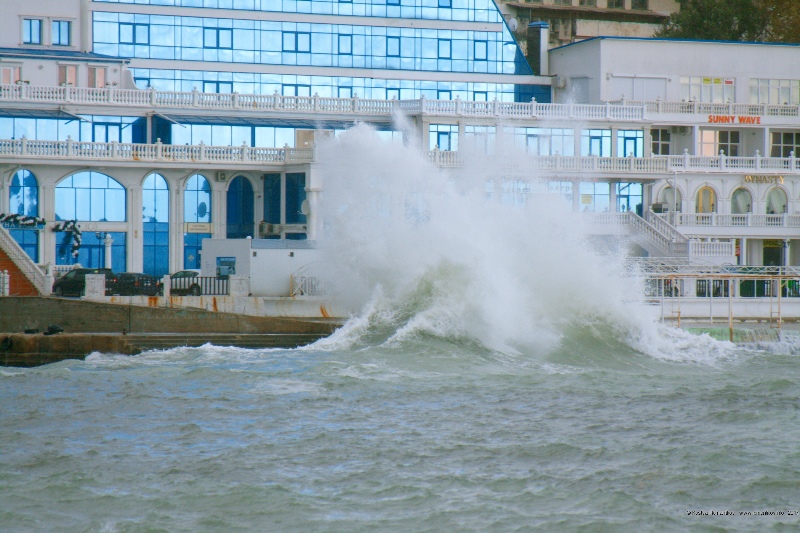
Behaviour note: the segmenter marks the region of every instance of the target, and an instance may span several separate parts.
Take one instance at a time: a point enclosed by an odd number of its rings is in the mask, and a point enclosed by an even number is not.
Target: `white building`
[[[20,216],[4,225],[36,264],[100,266],[158,274],[199,267],[203,239],[314,239],[319,225],[317,203],[325,186],[314,171],[314,138],[318,131],[344,129],[358,119],[392,135],[392,111],[402,110],[415,125],[416,141],[430,149],[430,161],[456,176],[460,165],[459,142],[470,136],[519,143],[530,157],[513,171],[521,177],[544,176],[557,191],[570,198],[576,211],[600,211],[610,231],[633,231],[648,254],[744,265],[800,265],[800,174],[794,155],[800,142],[800,79],[795,46],[614,38],[591,39],[552,50],[536,76],[525,62],[493,3],[443,0],[335,2],[293,2],[290,13],[271,0],[221,1],[202,9],[189,0],[138,2],[71,0],[58,3],[14,0],[7,7],[0,37],[0,212]]]

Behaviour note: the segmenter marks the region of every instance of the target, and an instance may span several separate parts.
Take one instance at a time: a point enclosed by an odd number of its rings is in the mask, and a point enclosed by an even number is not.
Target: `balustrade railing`
[[[758,116],[793,118],[800,118],[800,106],[790,105],[646,101],[619,100],[600,104],[566,104],[530,102],[478,102],[462,100],[431,100],[423,97],[416,100],[383,100],[358,98],[334,98],[314,96],[295,96],[228,93],[184,92],[131,89],[60,86],[34,86],[26,84],[0,85],[0,102],[59,103],[156,108],[193,108],[247,112],[340,113],[390,116],[395,108],[409,114],[426,114],[450,116],[492,116],[508,118],[543,118],[552,119],[644,121],[651,114]]]
[[[312,163],[314,154],[313,148],[270,148],[242,146],[211,146],[201,143],[197,145],[166,145],[159,142],[152,144],[138,144],[113,142],[107,143],[77,142],[69,138],[65,141],[35,141],[23,138],[18,140],[0,140],[0,159],[26,157],[49,159],[96,160],[162,162],[194,162],[252,164],[271,163]]]
[[[712,226],[729,227],[733,226],[750,227],[777,227],[800,228],[800,215],[788,214],[755,214],[751,213],[739,214],[695,213],[673,213],[654,214],[654,220],[670,221],[679,226]]]
[[[0,226],[0,247],[23,274],[34,286],[41,295],[49,295],[52,291],[47,277],[40,267],[36,264],[11,236],[6,229]]]

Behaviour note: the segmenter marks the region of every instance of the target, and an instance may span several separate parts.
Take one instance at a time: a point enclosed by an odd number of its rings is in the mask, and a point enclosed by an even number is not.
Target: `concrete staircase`
[[[0,226],[0,272],[6,270],[11,278],[9,296],[46,296],[50,294],[53,278],[46,275],[42,270],[28,255],[11,236],[6,229]]]
[[[0,248],[0,272],[7,271],[10,279],[9,296],[40,296],[39,292],[32,282],[24,275],[17,265],[9,256],[4,249]]]

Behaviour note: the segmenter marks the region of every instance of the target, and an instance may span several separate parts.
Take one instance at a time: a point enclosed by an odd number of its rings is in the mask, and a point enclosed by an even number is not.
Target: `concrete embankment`
[[[341,324],[337,321],[315,319],[279,317],[260,317],[187,309],[144,307],[55,298],[19,297],[0,298],[0,365],[13,366],[34,366],[74,358],[84,358],[92,352],[135,354],[144,350],[185,346],[197,346],[208,343],[226,346],[255,347],[294,347],[311,343],[332,333]],[[44,334],[52,326],[58,326],[63,332],[51,335]]]

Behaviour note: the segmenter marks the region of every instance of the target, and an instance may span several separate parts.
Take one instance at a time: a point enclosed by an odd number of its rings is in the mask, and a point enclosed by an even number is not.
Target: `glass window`
[[[71,43],[70,28],[71,30],[71,22],[67,21],[51,21],[52,35],[52,44],[60,46],[69,46]]]
[[[81,234],[81,242],[75,257],[72,253],[73,240],[71,231],[58,234],[56,245],[56,265],[79,264],[86,268],[104,268],[106,263],[105,258],[106,254],[105,239],[107,235],[111,240],[111,268],[119,272],[126,270],[126,244],[127,232],[92,232],[86,231]]]
[[[773,131],[771,134],[771,157],[782,157],[787,158],[792,156],[792,152],[796,156],[800,156],[800,132],[787,132]]]
[[[648,4],[648,0],[631,0],[631,8],[635,10],[648,10],[649,8]]]
[[[474,42],[474,60],[479,61],[484,61],[488,60],[488,42],[480,40]]]
[[[438,59],[451,59],[451,39],[438,39]]]
[[[277,173],[263,174],[264,186],[264,197],[263,206],[264,214],[263,221],[272,224],[281,224],[281,174]]]
[[[670,146],[671,134],[669,129],[651,129],[651,153],[654,155],[670,155]]]
[[[438,7],[443,8],[451,8],[452,6],[452,0],[438,0]]]
[[[23,169],[17,171],[12,178],[9,190],[9,213],[27,216],[38,216],[38,184],[35,176],[28,170]]]
[[[121,184],[109,176],[98,172],[79,172],[62,180],[55,188],[55,220],[72,220],[102,222],[126,222],[126,191]]]
[[[386,53],[387,57],[400,57],[401,44],[400,37],[387,37],[386,44]]]
[[[597,5],[597,0],[580,0],[579,5],[581,6],[585,6],[596,7]]]
[[[311,37],[309,32],[283,32],[283,52],[298,52],[303,53],[310,52],[310,43]]]
[[[307,218],[302,209],[303,202],[306,198],[305,183],[305,173],[286,173],[286,193],[285,220],[287,224],[306,224]]]
[[[581,141],[581,156],[590,156],[611,157],[611,130],[590,129],[588,130],[582,130]]]
[[[429,127],[429,146],[430,150],[437,149],[444,151],[458,151],[458,125],[442,124],[431,124]]]
[[[621,182],[615,184],[617,201],[616,210],[618,212],[634,211],[642,217],[643,188],[641,183],[625,183]]]
[[[150,43],[149,34],[149,25],[145,24],[119,23],[119,43],[124,44],[146,45]]]
[[[352,55],[352,35],[338,35],[338,53],[342,55]]]
[[[186,185],[184,205],[184,222],[207,223],[212,222],[212,205],[211,188],[207,179],[198,173],[189,178]]]
[[[604,212],[609,211],[610,197],[610,184],[603,182],[581,182],[579,185],[579,190],[581,210],[591,212]]]
[[[143,272],[160,278],[169,273],[169,192],[168,185],[164,177],[159,174],[155,173],[148,176],[145,180],[142,191],[143,197]]]
[[[26,44],[42,44],[42,20],[38,19],[23,19],[22,43]]]
[[[206,48],[232,49],[232,29],[214,28],[204,28],[204,34],[203,46]]]
[[[608,8],[619,9],[624,9],[624,0],[608,0]]]
[[[630,156],[637,157],[643,157],[643,142],[644,132],[641,130],[618,130],[617,141],[617,157],[626,157]]]
[[[227,194],[227,231],[226,236],[230,239],[240,239],[254,236],[254,197],[253,188],[249,180],[242,176],[237,176],[230,184]]]
[[[102,67],[88,67],[88,77],[89,87],[101,88],[106,86],[106,68]]]

